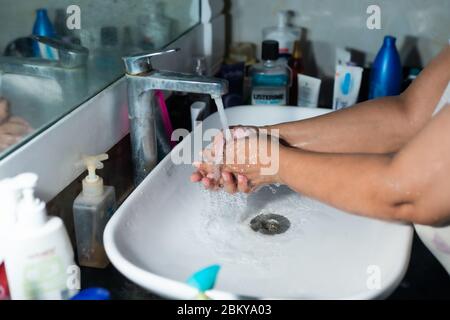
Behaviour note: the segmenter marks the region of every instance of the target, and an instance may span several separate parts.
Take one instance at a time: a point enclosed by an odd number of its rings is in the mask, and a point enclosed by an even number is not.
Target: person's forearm
[[[399,96],[368,101],[347,109],[311,119],[271,126],[270,129],[279,129],[279,136],[291,146],[317,152],[338,153],[386,153],[395,152],[409,140],[417,131],[417,124],[411,121],[408,116],[403,97]]]
[[[402,214],[406,212],[397,204],[408,205],[401,196],[401,190],[396,190],[390,182],[389,173],[392,160],[390,156],[376,155],[355,155],[319,153],[305,151],[293,148],[283,148],[280,152],[280,161],[279,182],[287,185],[294,190],[305,195],[352,213],[376,218],[392,220],[403,220],[408,219]]]
[[[422,129],[431,118],[434,109],[450,80],[450,73],[448,67],[450,63],[450,46],[446,46],[444,50],[424,69],[413,83],[401,96],[384,98],[365,102],[344,110],[312,119],[273,126],[273,128],[280,130],[280,135],[289,145],[312,151],[334,153],[391,153],[397,151]]]

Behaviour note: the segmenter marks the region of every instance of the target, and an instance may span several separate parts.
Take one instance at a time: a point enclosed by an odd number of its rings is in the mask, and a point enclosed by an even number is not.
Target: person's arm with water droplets
[[[252,157],[260,152],[249,153],[249,144],[253,144],[254,149],[260,146],[258,135],[253,135],[244,140],[239,140],[245,147],[229,144],[225,146],[226,150],[234,150],[235,156],[243,155],[245,163],[233,165],[227,155],[223,169],[232,175],[246,180],[239,184],[239,192],[250,192],[260,186],[268,184],[283,184],[300,193],[354,214],[375,218],[404,221],[429,225],[438,225],[450,222],[450,201],[448,197],[450,186],[450,135],[446,133],[450,127],[450,106],[448,106],[437,115],[411,140],[394,155],[364,154],[341,154],[312,152],[286,146],[280,145],[278,155],[268,154],[279,170],[271,174],[263,174],[261,169],[265,167],[259,159],[253,164]],[[210,170],[207,163],[201,163],[198,169],[206,171]],[[235,186],[232,192],[238,191]]]
[[[406,221],[420,224],[437,225],[450,222],[450,202],[448,194],[450,189],[450,137],[448,133],[450,126],[450,106],[447,106],[409,142],[395,155],[342,154],[320,153],[291,148],[280,148],[280,169],[277,182],[286,184],[296,191],[352,213],[375,218]]]
[[[447,46],[421,73],[418,77],[404,93],[396,97],[388,97],[364,102],[343,110],[310,119],[271,126],[269,126],[280,130],[280,137],[290,145],[296,147],[311,151],[322,152],[349,153],[377,153],[381,154],[396,152],[424,127],[431,119],[433,111],[450,79],[450,46]]]
[[[305,150],[326,153],[363,153],[380,154],[396,152],[421,130],[430,120],[435,107],[445,87],[450,80],[450,47],[448,47],[430,63],[408,89],[405,93],[397,97],[390,97],[364,102],[347,109],[311,119],[271,126],[266,128],[279,130],[279,135],[288,145]],[[207,178],[207,172],[198,169],[191,177],[192,182],[202,182],[206,188],[213,189],[222,184],[228,192],[248,190],[247,181],[244,176],[234,176],[225,171],[221,180],[215,181]]]

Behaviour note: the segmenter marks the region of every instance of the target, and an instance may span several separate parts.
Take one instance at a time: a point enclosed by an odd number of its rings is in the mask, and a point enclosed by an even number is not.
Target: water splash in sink
[[[290,251],[286,249],[287,245],[300,241],[313,212],[319,209],[316,202],[301,196],[286,187],[267,186],[262,188],[253,194],[247,195],[242,194],[230,195],[224,192],[216,192],[202,191],[203,203],[201,214],[201,221],[198,227],[197,235],[206,245],[210,249],[224,262],[265,265],[273,259],[288,255]],[[268,236],[264,234],[255,232],[249,227],[252,220],[257,216],[270,214],[275,213],[284,217],[290,222],[290,227],[286,229],[284,233]]]

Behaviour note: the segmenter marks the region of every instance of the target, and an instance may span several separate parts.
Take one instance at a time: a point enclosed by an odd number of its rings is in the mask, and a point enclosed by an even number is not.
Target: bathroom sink
[[[190,299],[196,296],[196,290],[185,284],[186,279],[196,271],[213,264],[221,265],[215,288],[207,294],[214,299],[362,299],[385,298],[396,288],[404,276],[409,261],[413,231],[410,225],[387,222],[354,216],[298,194],[283,186],[264,187],[252,195],[230,195],[205,191],[199,184],[191,184],[189,177],[193,170],[191,165],[174,165],[169,155],[154,169],[118,210],[107,225],[104,236],[105,247],[112,264],[126,277],[142,287],[167,298]],[[330,110],[283,107],[258,106],[244,106],[225,110],[230,124],[263,125],[307,118],[327,113]],[[254,231],[255,220],[268,215],[284,225],[280,234],[268,234]],[[218,114],[214,114],[204,121],[204,128],[219,128]],[[173,152],[178,151],[193,138],[189,136]]]

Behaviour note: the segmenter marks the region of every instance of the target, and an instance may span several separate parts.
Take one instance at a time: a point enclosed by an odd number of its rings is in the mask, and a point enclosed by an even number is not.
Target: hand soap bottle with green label
[[[38,178],[36,174],[26,173],[13,178],[2,181],[1,186],[2,191],[0,195],[1,203],[6,203],[5,207],[0,207],[0,211],[7,210],[7,229],[2,228],[0,238],[4,242],[3,245],[6,273],[12,300],[62,300],[69,299],[78,292],[79,273],[75,264],[72,246],[63,222],[59,217],[48,217],[46,210],[45,203],[35,197],[34,192]]]
[[[277,41],[271,40],[265,40],[262,44],[262,63],[255,65],[251,70],[252,93],[251,97],[253,105],[287,105],[288,99],[288,90],[290,83],[290,71],[286,64],[278,62],[279,52],[279,46]]]
[[[83,181],[83,190],[76,199],[73,206],[74,222],[77,246],[78,258],[79,264],[83,266],[97,268],[104,268],[108,266],[109,262],[104,248],[103,239],[104,230],[107,223],[116,209],[116,204],[115,191],[114,187],[103,185],[103,179],[95,174],[96,169],[103,169],[102,161],[107,160],[109,156],[106,154],[96,156],[84,157],[83,161],[88,170],[88,175]]]

